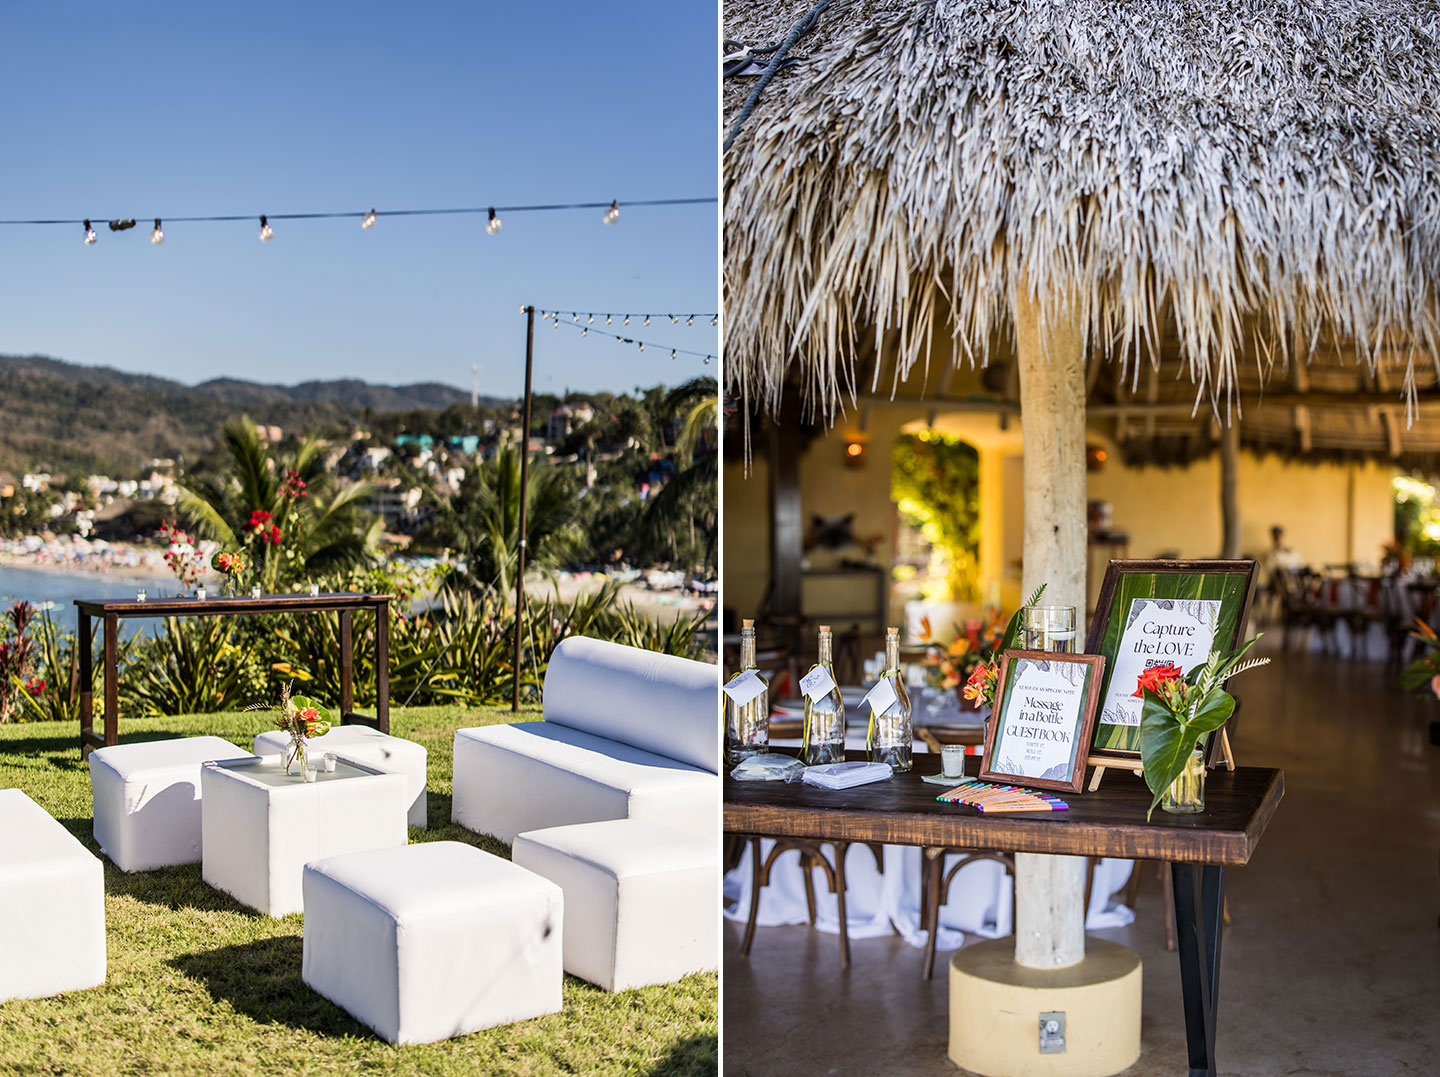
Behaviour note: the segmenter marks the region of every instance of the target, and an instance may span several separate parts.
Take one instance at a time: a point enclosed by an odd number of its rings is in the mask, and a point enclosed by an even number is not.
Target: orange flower
[[[1143,698],[1144,691],[1148,690],[1156,694],[1163,694],[1163,686],[1168,682],[1178,680],[1183,676],[1183,672],[1179,666],[1172,664],[1165,664],[1151,667],[1140,674],[1137,681],[1137,689],[1132,695]]]

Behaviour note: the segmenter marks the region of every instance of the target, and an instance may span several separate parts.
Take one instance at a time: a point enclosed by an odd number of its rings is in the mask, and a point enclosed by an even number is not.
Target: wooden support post
[[[1024,492],[1023,593],[1027,595],[1042,583],[1047,584],[1044,603],[1076,606],[1078,621],[1083,621],[1086,602],[1085,333],[1068,300],[1037,302],[1029,293],[1028,281],[1021,279],[1015,299],[1017,361],[1025,451]],[[1084,960],[1085,858],[1018,853],[1015,859],[1016,887],[1016,963],[1035,968],[1060,968]],[[1084,625],[1076,624],[1083,639]]]
[[[108,612],[103,619],[103,630],[104,716],[104,736],[106,746],[118,744],[118,615]]]
[[[80,730],[82,760],[86,759],[93,747],[93,656],[92,617],[81,610],[78,616],[78,636],[77,640]]]
[[[340,677],[340,696],[339,705],[342,725],[345,721],[345,716],[354,709],[353,682],[353,631],[352,614],[350,610],[342,610],[339,615]]]
[[[1223,530],[1221,558],[1231,559],[1240,558],[1241,542],[1241,525],[1237,496],[1237,481],[1239,446],[1239,431],[1238,422],[1233,415],[1230,423],[1222,428],[1220,440],[1220,471],[1221,503]]]
[[[377,690],[376,711],[376,728],[383,733],[389,734],[389,604],[381,602],[376,610],[376,686]]]

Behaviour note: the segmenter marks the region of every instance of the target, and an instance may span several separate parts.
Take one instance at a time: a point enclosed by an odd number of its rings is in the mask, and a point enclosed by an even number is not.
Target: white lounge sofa
[[[0,1003],[13,998],[37,998],[98,986],[106,980],[106,939],[102,864],[71,833],[19,789],[0,789]]]
[[[563,640],[550,659],[543,689],[544,721],[459,729],[455,734],[452,821],[510,844],[519,833],[557,826],[621,818],[643,818],[702,835],[713,843],[719,831],[719,680],[716,666],[584,637]]]

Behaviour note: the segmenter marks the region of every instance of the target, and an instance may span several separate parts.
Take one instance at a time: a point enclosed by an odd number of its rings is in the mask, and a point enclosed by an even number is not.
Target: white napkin
[[[839,763],[807,767],[801,780],[805,783],[828,789],[846,789],[888,779],[894,774],[890,764],[875,762],[850,761]]]

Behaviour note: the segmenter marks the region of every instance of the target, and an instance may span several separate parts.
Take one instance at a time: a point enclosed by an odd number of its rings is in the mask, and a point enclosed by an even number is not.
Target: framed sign
[[[1231,649],[1239,645],[1247,622],[1256,561],[1250,560],[1111,560],[1107,568],[1087,640],[1086,652],[1103,656],[1106,660],[1093,746],[1095,753],[1139,758],[1142,698],[1136,695],[1138,677],[1150,667],[1176,664],[1184,674],[1207,661],[1215,647]]]
[[[1001,655],[992,720],[987,725],[981,780],[1009,781],[1019,785],[1076,792],[1081,790],[1105,661],[1101,656],[1034,651],[1008,650]]]

